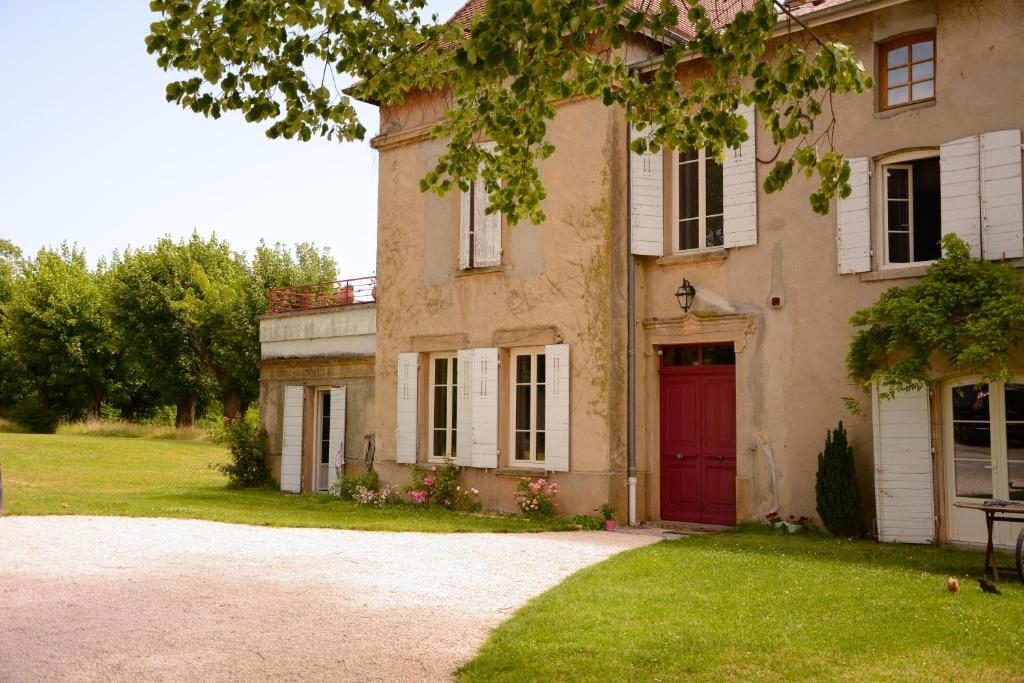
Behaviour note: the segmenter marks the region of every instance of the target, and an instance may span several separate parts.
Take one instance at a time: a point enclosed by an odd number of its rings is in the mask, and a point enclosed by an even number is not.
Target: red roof
[[[752,5],[753,0],[703,0],[702,4],[715,25],[722,26],[732,21],[736,14]],[[844,4],[852,0],[790,0],[790,8],[794,15],[802,15],[811,13],[817,10]],[[460,23],[468,29],[474,15],[486,8],[488,0],[469,0],[449,19],[448,24]],[[692,36],[694,32],[687,18],[688,5],[682,0],[671,0],[679,9],[679,21],[677,31],[684,36]],[[628,0],[628,7],[638,11],[649,12],[657,9],[661,0]]]

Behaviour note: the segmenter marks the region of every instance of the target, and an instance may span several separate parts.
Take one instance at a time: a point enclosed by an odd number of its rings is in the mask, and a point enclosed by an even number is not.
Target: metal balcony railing
[[[271,289],[268,293],[268,313],[272,314],[346,306],[376,302],[376,276],[371,276],[330,282],[323,282]]]

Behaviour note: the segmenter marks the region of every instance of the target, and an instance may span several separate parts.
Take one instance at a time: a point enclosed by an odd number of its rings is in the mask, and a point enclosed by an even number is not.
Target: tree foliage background
[[[337,279],[337,265],[328,252],[306,243],[292,248],[261,243],[250,257],[232,250],[225,241],[195,235],[178,243],[165,236],[150,248],[121,251],[91,270],[81,249],[64,245],[56,249],[41,249],[33,258],[25,258],[16,246],[0,239],[0,412],[36,431],[52,430],[60,420],[116,416],[127,419],[151,419],[160,413],[173,412],[177,426],[188,426],[209,409],[232,417],[258,398],[258,317],[266,312],[268,288]]]

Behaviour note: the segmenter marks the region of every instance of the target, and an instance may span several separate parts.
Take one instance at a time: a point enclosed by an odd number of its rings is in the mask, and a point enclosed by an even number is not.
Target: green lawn
[[[322,495],[290,495],[271,490],[238,490],[226,488],[226,478],[210,466],[228,458],[224,448],[213,443],[131,438],[59,435],[0,434],[0,463],[2,467],[7,515],[40,515],[63,514],[190,518],[259,525],[401,531],[455,532],[460,531],[501,532],[535,531],[569,527],[568,522],[531,522],[512,517],[462,514],[401,505],[378,510]]]
[[[751,531],[665,542],[625,553],[578,573],[525,606],[494,632],[477,657],[459,672],[465,681],[547,681],[892,680],[1024,681],[1024,588],[1017,579],[1001,581],[1002,596],[982,594],[974,578],[982,565],[982,554],[946,548],[904,546]],[[961,577],[961,594],[948,593],[945,584],[949,575]]]

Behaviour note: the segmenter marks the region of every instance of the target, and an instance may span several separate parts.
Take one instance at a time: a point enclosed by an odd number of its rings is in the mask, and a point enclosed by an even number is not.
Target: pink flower
[[[433,477],[428,477],[424,478],[423,483],[426,487],[431,487],[434,485],[435,481]]]
[[[436,465],[435,465],[431,467],[431,471],[434,472],[438,471],[437,470]]]
[[[423,491],[415,490],[411,491],[409,495],[411,500],[417,504],[423,505],[426,501],[426,495]]]

